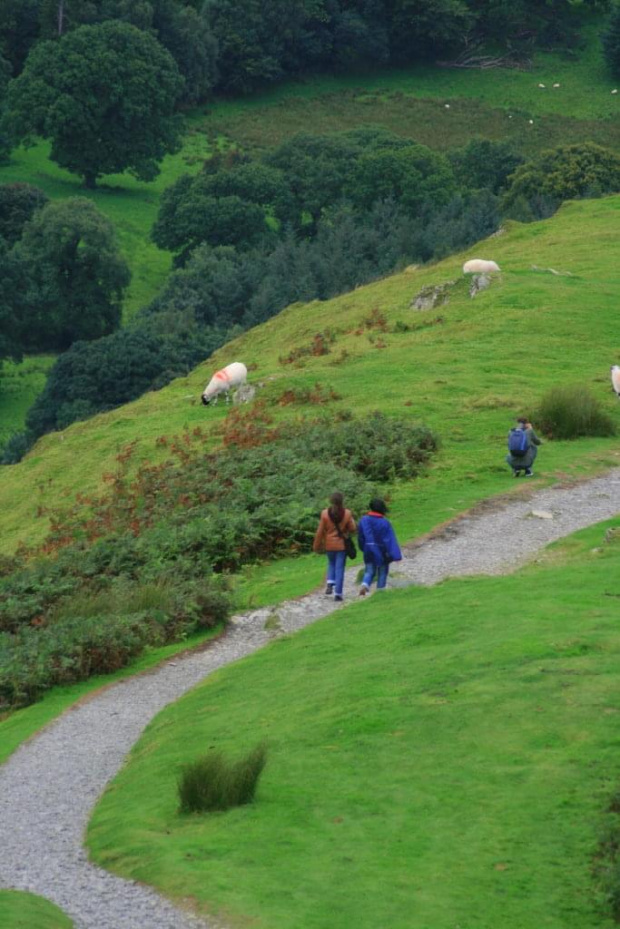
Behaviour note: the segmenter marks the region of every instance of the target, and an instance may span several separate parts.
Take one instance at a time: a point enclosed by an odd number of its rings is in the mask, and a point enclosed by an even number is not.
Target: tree
[[[211,30],[206,14],[197,12],[193,7],[180,4],[175,0],[154,0],[153,25],[157,32],[158,39],[173,57],[185,82],[182,101],[188,104],[194,104],[208,97],[215,85],[218,73],[217,66],[218,49],[217,42]]]
[[[241,252],[230,246],[214,248],[203,245],[195,249],[186,265],[172,274],[162,292],[148,309],[148,313],[182,315],[190,312],[192,319],[202,326],[213,326],[228,327],[241,321],[252,297],[265,272],[265,257],[261,254]]]
[[[328,136],[300,133],[280,146],[266,158],[267,163],[283,172],[295,201],[299,218],[305,212],[311,216],[315,228],[323,210],[341,198],[351,167],[359,153],[359,145],[344,134],[336,136]]]
[[[166,153],[178,150],[180,126],[174,107],[182,91],[183,81],[170,54],[150,35],[124,23],[107,22],[97,26],[83,26],[55,42],[43,42],[33,50],[21,75],[10,85],[7,97],[7,119],[17,140],[30,141],[34,134],[52,141],[51,158],[62,167],[82,176],[87,187],[94,187],[98,176],[127,170],[140,180],[152,180],[158,173],[158,164]]]
[[[464,189],[488,189],[497,194],[506,185],[507,179],[525,159],[507,142],[497,142],[486,139],[474,139],[464,148],[451,152],[449,156],[458,181]]]
[[[439,54],[446,54],[462,46],[474,22],[474,17],[465,0],[387,0],[388,16],[391,28],[391,44],[393,57],[405,61],[415,61],[421,58],[435,57]]]
[[[16,254],[28,271],[28,289],[25,300],[32,309],[33,319],[23,342],[30,349],[65,349],[78,339],[95,339],[113,331],[120,323],[122,295],[130,280],[129,269],[117,246],[114,228],[109,220],[102,215],[90,201],[84,198],[72,198],[49,204],[36,213],[25,229],[21,240],[15,247]]]
[[[23,268],[17,258],[9,250],[4,242],[0,240],[0,367],[3,359],[21,360],[26,321],[24,313],[25,308],[23,303],[24,283]]]
[[[0,0],[0,53],[10,64],[13,75],[19,74],[30,50],[39,37],[39,0]]]
[[[404,149],[381,149],[363,153],[355,164],[346,186],[346,193],[355,205],[366,210],[379,200],[392,198],[413,214],[424,205],[440,206],[446,203],[456,191],[455,177],[446,157],[422,145],[411,144]]]
[[[604,57],[607,65],[613,76],[620,77],[620,5],[616,2],[612,7],[601,36]]]
[[[510,179],[510,185],[502,201],[504,209],[510,208],[520,197],[528,201],[536,196],[560,202],[569,199],[587,196],[600,196],[607,193],[620,191],[620,156],[611,150],[590,142],[561,146],[541,152],[536,158],[518,167]]]
[[[203,243],[213,246],[230,245],[248,247],[270,234],[264,208],[235,195],[217,197],[213,195],[211,184],[212,178],[208,175],[202,174],[197,177],[183,176],[163,194],[157,219],[152,230],[153,241],[161,248],[181,252],[185,258],[193,248]]]
[[[10,246],[14,245],[21,237],[25,226],[39,209],[46,205],[48,198],[42,190],[26,183],[0,184],[0,237]]]

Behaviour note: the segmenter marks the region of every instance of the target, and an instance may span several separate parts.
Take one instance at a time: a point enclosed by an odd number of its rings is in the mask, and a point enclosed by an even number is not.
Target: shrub
[[[233,410],[224,421],[221,450],[205,453],[206,434],[200,429],[178,436],[160,437],[159,444],[169,448],[172,458],[157,465],[143,465],[134,472],[131,446],[117,455],[117,468],[102,496],[82,496],[61,512],[48,512],[52,529],[38,552],[21,551],[18,559],[0,561],[0,708],[30,703],[52,686],[115,670],[130,662],[148,645],[178,641],[192,633],[224,623],[231,608],[226,574],[254,561],[310,550],[318,517],[330,488],[339,487],[353,511],[360,512],[377,490],[374,482],[416,477],[437,446],[437,438],[426,428],[372,413],[360,421],[344,416],[325,416],[276,426],[264,405],[256,402],[249,410]],[[331,396],[315,387],[308,400],[319,403]]]
[[[599,403],[587,388],[579,384],[562,387],[554,387],[545,394],[536,413],[536,420],[543,432],[550,437],[557,439],[574,439],[584,436],[610,436],[615,434],[616,428],[610,416],[602,410]]]
[[[191,763],[184,766],[178,782],[178,790],[181,812],[187,813],[191,812],[220,811],[253,802],[259,778],[266,764],[266,745],[260,744],[235,763],[226,759],[221,751],[213,751]]]
[[[509,179],[510,185],[502,202],[507,211],[521,196],[527,200],[537,196],[559,201],[580,197],[599,196],[620,190],[620,156],[611,150],[591,142],[563,145],[542,152],[533,160],[521,165]]]

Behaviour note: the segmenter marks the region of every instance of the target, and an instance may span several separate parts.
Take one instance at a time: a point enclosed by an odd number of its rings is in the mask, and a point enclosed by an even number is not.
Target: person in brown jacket
[[[329,508],[322,511],[319,524],[314,538],[313,549],[316,553],[326,552],[328,561],[326,595],[334,595],[334,601],[343,601],[343,594],[344,574],[346,555],[344,538],[356,532],[356,524],[350,511],[344,507],[344,499],[342,493],[336,492],[331,495]]]

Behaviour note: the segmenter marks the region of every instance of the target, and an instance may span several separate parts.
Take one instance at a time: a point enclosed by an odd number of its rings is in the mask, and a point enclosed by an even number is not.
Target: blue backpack
[[[508,447],[510,454],[516,457],[523,457],[527,452],[530,445],[528,436],[526,430],[521,428],[512,428],[508,438]]]

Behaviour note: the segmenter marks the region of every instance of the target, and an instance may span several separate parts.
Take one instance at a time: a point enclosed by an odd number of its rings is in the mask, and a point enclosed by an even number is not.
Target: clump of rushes
[[[616,427],[611,417],[601,409],[600,403],[585,386],[577,384],[552,388],[543,397],[536,413],[535,421],[546,435],[555,439],[574,439],[587,436],[605,437],[616,434]]]
[[[261,743],[239,760],[233,763],[226,759],[221,751],[212,751],[193,762],[187,764],[183,767],[178,783],[179,804],[180,812],[185,813],[222,811],[233,807],[247,804],[253,801],[260,776],[265,766],[267,752],[265,743]]]

